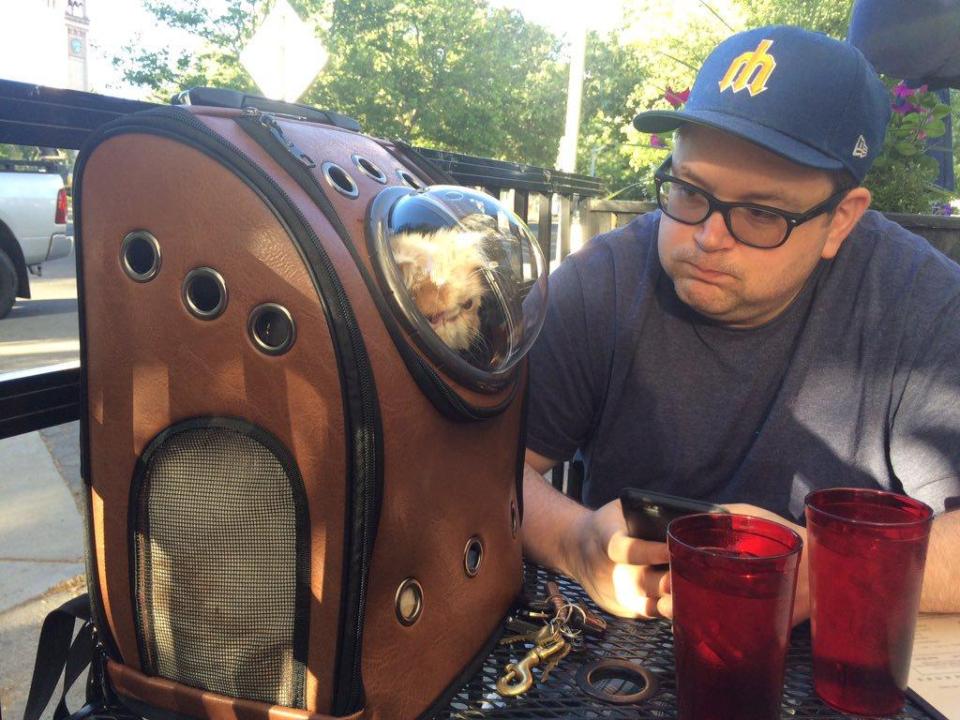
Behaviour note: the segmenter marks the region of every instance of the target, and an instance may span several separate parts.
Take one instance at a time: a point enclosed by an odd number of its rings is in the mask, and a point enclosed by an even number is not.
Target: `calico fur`
[[[484,233],[460,227],[439,228],[431,233],[410,232],[394,235],[391,239],[391,247],[396,265],[400,271],[404,285],[417,307],[440,339],[452,349],[463,352],[469,350],[472,344],[482,341],[480,330],[480,306],[487,287],[483,273],[497,265],[488,260],[483,250]]]

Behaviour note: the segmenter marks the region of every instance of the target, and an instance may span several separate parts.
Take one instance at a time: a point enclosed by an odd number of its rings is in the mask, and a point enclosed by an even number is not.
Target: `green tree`
[[[489,6],[484,0],[303,0],[291,3],[301,17],[314,24],[330,55],[329,63],[300,101],[355,116],[367,132],[443,149],[545,165],[553,164],[562,127],[565,91],[565,74],[558,40],[543,28],[525,21],[519,13]],[[201,39],[204,50],[198,54],[173,56],[166,48],[131,48],[127,58],[116,60],[128,82],[149,88],[157,99],[166,99],[183,87],[207,85],[257,92],[254,83],[239,62],[240,51],[265,17],[271,3],[248,0],[230,0],[221,14],[213,14],[197,0],[149,0],[147,7],[158,21]]]
[[[202,41],[202,49],[198,54],[185,51],[174,53],[167,47],[147,47],[132,43],[124,47],[124,55],[113,59],[114,66],[121,70],[124,80],[130,84],[148,89],[153,100],[159,102],[167,102],[173,94],[185,88],[200,86],[227,87],[247,92],[256,92],[255,85],[239,61],[240,51],[253,34],[266,13],[266,6],[256,0],[227,0],[221,13],[214,14],[198,0],[176,0],[169,2],[158,0],[144,0],[144,6],[160,23]]]
[[[421,0],[406,2],[391,0],[357,0],[337,3],[330,32],[331,62],[308,97],[317,104],[333,106],[354,116],[371,132],[409,138],[414,142],[441,148],[551,166],[562,129],[565,74],[559,60],[560,44],[545,28],[526,22],[518,12],[488,6],[483,0]]]
[[[845,39],[854,0],[741,0],[746,18],[747,26],[754,27],[772,24],[781,24],[794,25],[825,33],[838,39]]]
[[[665,99],[666,90],[681,91],[690,87],[701,63],[716,44],[743,26],[742,12],[737,0],[682,0],[667,5],[653,0],[638,0],[624,19],[622,29],[604,38],[591,36],[588,46],[581,146],[578,167],[587,172],[595,154],[597,175],[605,179],[611,194],[620,199],[652,199],[653,188],[652,175],[668,151],[651,145],[651,136],[636,131],[630,123],[638,111],[671,107]]]
[[[647,72],[641,55],[624,42],[619,31],[605,36],[590,32],[587,39],[577,168],[582,173],[591,173],[606,180],[611,191],[635,185],[636,173],[630,166],[631,146],[627,141],[627,133],[634,113],[628,100],[638,87],[643,85]],[[637,197],[640,193],[632,188],[619,197]]]
[[[41,159],[42,154],[41,149],[35,146],[30,146],[11,144],[0,144],[0,159],[6,160],[31,161],[35,161]]]

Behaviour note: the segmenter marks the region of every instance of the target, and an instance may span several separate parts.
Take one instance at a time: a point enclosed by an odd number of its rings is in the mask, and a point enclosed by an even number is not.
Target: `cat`
[[[488,287],[484,274],[496,268],[496,263],[489,260],[483,249],[485,233],[468,225],[457,227],[443,227],[431,232],[406,232],[393,235],[390,240],[394,261],[400,271],[404,285],[419,310],[437,336],[453,350],[463,353],[484,342],[481,331],[481,304]]]

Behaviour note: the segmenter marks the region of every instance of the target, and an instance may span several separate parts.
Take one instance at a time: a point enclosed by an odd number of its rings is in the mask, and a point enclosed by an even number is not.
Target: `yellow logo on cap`
[[[754,51],[744,53],[734,59],[719,84],[721,93],[731,87],[735,93],[748,88],[750,96],[755,96],[766,90],[766,83],[776,66],[775,57],[766,53],[774,41],[763,39]]]

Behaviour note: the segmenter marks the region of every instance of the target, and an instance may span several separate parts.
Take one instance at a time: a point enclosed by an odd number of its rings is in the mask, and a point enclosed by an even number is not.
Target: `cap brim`
[[[642,132],[657,133],[672,131],[685,124],[694,124],[708,127],[731,134],[761,147],[777,155],[801,165],[824,170],[840,170],[846,168],[842,162],[827,155],[812,147],[778,131],[744,118],[706,110],[684,110],[682,111],[650,111],[638,114],[634,119],[633,124],[636,129]]]

